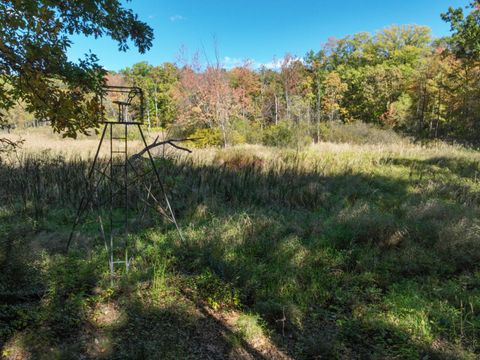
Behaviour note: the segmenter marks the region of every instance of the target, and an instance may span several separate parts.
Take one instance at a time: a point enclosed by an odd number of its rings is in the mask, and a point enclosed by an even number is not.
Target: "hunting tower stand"
[[[86,212],[90,209],[97,208],[100,230],[108,255],[109,266],[112,278],[115,272],[115,266],[122,263],[125,267],[127,273],[131,262],[129,255],[129,233],[131,198],[138,195],[138,186],[140,182],[146,191],[146,198],[139,198],[144,205],[142,217],[148,205],[159,212],[169,221],[174,223],[181,237],[180,230],[177,223],[158,170],[150,150],[152,146],[147,144],[142,128],[144,120],[144,97],[142,89],[137,87],[105,86],[100,99],[101,111],[99,122],[104,125],[93,162],[88,172],[86,180],[86,191],[80,202],[67,244],[67,252],[71,244],[76,229]],[[128,147],[129,139],[129,132],[130,128],[137,128],[140,135],[141,145],[145,147],[140,153],[129,157]],[[107,159],[103,162],[99,160],[103,145],[107,150]],[[156,197],[152,188],[156,181],[161,194]],[[141,162],[145,153],[151,169],[145,169],[145,162]],[[149,183],[144,183],[145,177],[150,174],[154,176]],[[107,221],[105,224],[101,215],[107,213]],[[170,145],[176,146],[167,140]],[[102,208],[107,210],[102,213]]]

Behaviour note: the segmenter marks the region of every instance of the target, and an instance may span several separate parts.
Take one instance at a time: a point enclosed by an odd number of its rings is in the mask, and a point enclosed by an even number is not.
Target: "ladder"
[[[110,123],[105,125],[109,127],[110,139],[109,174],[110,174],[109,191],[110,200],[109,203],[109,218],[110,226],[109,239],[107,247],[109,255],[109,266],[112,277],[115,270],[115,264],[124,264],[126,272],[128,273],[130,262],[128,256],[128,223],[129,219],[128,214],[129,205],[128,192],[128,168],[129,164],[128,153],[128,126],[127,122],[122,124]],[[113,212],[115,199],[114,198],[115,194],[119,194],[123,201],[124,221],[124,258],[121,260],[115,260],[114,235],[114,216]],[[114,137],[114,126],[120,126],[124,128],[123,137]],[[119,103],[119,116],[124,115],[124,111]],[[119,148],[115,146],[115,141],[123,142]],[[115,191],[115,187],[116,183],[121,188]],[[117,154],[121,161],[119,162],[116,156]],[[122,174],[116,174],[117,170]],[[123,181],[117,182],[121,178]],[[140,132],[142,130],[139,125]]]

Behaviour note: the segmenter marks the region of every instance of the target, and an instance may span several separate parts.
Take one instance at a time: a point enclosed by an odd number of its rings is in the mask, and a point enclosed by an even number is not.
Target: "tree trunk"
[[[274,94],[275,110],[275,125],[278,125],[278,98],[276,94]]]
[[[157,91],[157,83],[155,82],[154,94],[154,98],[155,114],[155,118],[156,126],[159,126],[158,111]]]
[[[285,92],[286,108],[286,119],[289,120],[290,120],[290,101],[288,92],[285,88]]]
[[[147,120],[148,128],[150,131],[151,127],[150,111],[150,110],[148,106],[147,107]]]
[[[316,134],[317,140],[316,138],[317,144],[320,140],[320,132],[321,112],[321,98],[320,81],[317,74],[317,93],[316,106],[316,110],[317,136]]]

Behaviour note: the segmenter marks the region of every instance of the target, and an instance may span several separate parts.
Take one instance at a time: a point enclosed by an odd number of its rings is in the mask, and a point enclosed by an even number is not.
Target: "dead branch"
[[[148,151],[156,147],[164,145],[169,145],[177,149],[190,153],[193,152],[189,149],[181,146],[175,143],[181,142],[198,140],[196,138],[174,139],[169,139],[159,142],[158,141],[158,135],[154,142],[146,147],[142,150],[136,154],[132,155],[129,159],[131,161],[136,160],[140,158]]]
[[[22,146],[25,140],[24,139],[16,140],[18,141],[11,140],[7,138],[0,138],[0,153],[3,152],[7,152],[14,151]]]

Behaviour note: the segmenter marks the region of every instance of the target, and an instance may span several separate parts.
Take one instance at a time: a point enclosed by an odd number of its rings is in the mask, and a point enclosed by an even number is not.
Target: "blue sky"
[[[362,31],[374,32],[392,24],[414,24],[431,26],[434,36],[441,36],[449,34],[449,26],[440,19],[440,13],[446,11],[449,6],[458,7],[467,5],[469,0],[337,0],[333,1],[319,0],[240,0],[233,1],[221,0],[133,0],[125,5],[131,8],[154,29],[155,37],[152,49],[145,54],[140,54],[133,47],[126,53],[119,52],[115,42],[106,38],[96,40],[77,36],[73,38],[74,43],[69,51],[69,59],[76,60],[90,50],[99,56],[101,64],[111,70],[118,70],[140,61],[146,61],[155,65],[168,61],[175,62],[178,58],[179,50],[182,46],[190,56],[197,50],[203,62],[207,56],[210,61],[214,61],[214,38],[224,67],[231,67],[240,61],[248,59],[257,64],[271,64],[274,57],[280,58],[287,52],[300,57],[310,50],[318,50],[331,37],[340,37]]]

